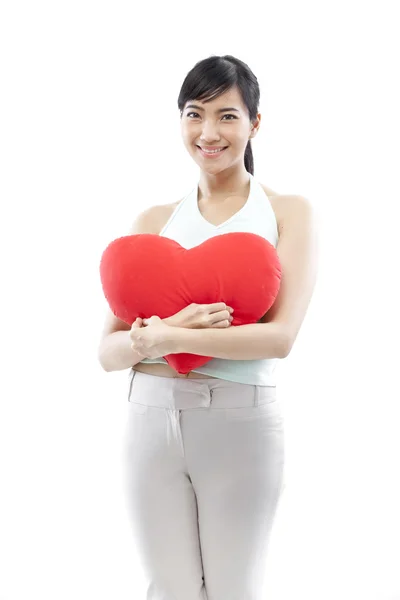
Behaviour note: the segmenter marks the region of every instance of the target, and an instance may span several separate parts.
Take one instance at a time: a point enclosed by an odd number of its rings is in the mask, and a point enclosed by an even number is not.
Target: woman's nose
[[[218,126],[215,125],[208,122],[205,122],[203,126],[202,131],[200,138],[202,141],[206,141],[208,142],[213,141],[217,139],[219,139],[219,135]]]

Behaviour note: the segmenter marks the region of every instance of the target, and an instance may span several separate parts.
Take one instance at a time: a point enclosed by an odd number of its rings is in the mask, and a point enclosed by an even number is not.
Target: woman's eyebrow
[[[215,112],[219,113],[229,111],[241,112],[236,108],[232,107],[229,107],[225,108],[217,109]],[[187,105],[185,110],[191,108],[193,108],[197,110],[204,111],[204,108],[194,104],[189,104],[191,105]]]

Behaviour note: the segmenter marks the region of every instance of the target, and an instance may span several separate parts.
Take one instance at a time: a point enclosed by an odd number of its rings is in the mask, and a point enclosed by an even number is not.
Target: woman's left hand
[[[130,329],[130,337],[132,341],[131,346],[133,350],[145,357],[151,359],[162,357],[169,354],[176,353],[176,344],[174,335],[176,328],[166,324],[157,316],[153,316],[147,319],[142,320],[145,326]]]

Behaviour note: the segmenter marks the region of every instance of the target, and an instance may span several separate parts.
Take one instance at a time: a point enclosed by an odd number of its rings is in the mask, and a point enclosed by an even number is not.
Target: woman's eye
[[[231,114],[226,114],[222,117],[230,117],[233,119],[229,119],[227,120],[237,119],[237,117],[235,115]],[[187,117],[190,117],[192,115],[196,115],[194,116],[199,117],[198,113],[192,112],[191,112],[187,114]]]

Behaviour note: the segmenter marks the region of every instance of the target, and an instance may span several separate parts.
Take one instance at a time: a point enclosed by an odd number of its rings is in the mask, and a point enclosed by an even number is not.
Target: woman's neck
[[[243,166],[243,168],[233,173],[228,171],[224,171],[215,175],[202,171],[199,180],[199,200],[208,201],[213,200],[217,201],[228,196],[248,196],[250,183],[250,175]]]

